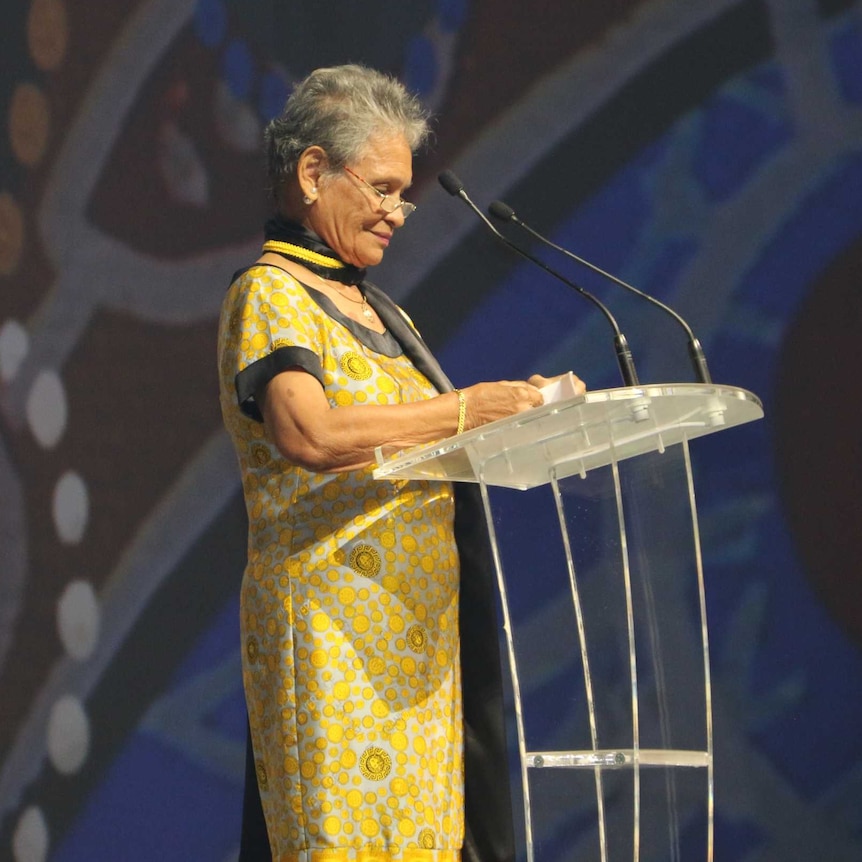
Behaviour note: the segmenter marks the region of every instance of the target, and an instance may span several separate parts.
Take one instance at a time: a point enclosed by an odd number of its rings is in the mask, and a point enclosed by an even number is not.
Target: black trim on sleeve
[[[244,414],[256,421],[262,422],[263,418],[254,397],[276,375],[291,368],[299,367],[314,376],[324,386],[323,370],[318,356],[312,351],[306,348],[297,346],[283,346],[257,360],[238,373],[235,378],[235,386],[239,408]]]

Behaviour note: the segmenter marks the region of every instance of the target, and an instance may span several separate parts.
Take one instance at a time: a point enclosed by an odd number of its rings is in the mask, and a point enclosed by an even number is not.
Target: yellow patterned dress
[[[387,334],[380,335],[342,316],[328,300],[276,267],[257,265],[237,276],[224,302],[219,334],[220,397],[224,420],[238,455],[249,521],[248,562],[240,592],[244,682],[263,809],[275,862],[421,862],[459,860],[463,837],[463,773],[458,618],[458,557],[453,535],[453,498],[450,484],[373,480],[370,469],[330,474],[313,473],[287,462],[267,437],[252,394],[277,372],[298,365],[319,379],[332,406],[410,403],[438,393],[404,356],[398,343]]]

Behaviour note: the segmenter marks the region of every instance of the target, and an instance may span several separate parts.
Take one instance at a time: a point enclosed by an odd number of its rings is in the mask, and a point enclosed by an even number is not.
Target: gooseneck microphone
[[[489,206],[489,213],[495,218],[501,221],[514,223],[543,243],[635,294],[659,308],[672,317],[686,332],[688,339],[688,351],[698,382],[708,384],[712,382],[705,355],[701,345],[688,323],[673,309],[654,297],[620,279],[546,238],[520,219],[511,207],[500,201],[494,201]]]
[[[467,195],[462,182],[453,172],[446,170],[438,175],[438,180],[443,188],[451,195],[464,201],[499,241],[574,290],[594,304],[602,313],[614,330],[614,345],[623,382],[627,386],[637,386],[639,382],[632,355],[626,338],[613,315],[604,303],[583,288],[566,278],[504,236],[496,228]]]

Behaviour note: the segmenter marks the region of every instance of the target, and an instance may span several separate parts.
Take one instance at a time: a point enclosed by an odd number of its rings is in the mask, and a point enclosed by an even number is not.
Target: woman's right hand
[[[465,398],[466,412],[465,431],[502,418],[534,408],[543,404],[543,396],[538,388],[525,381],[509,381],[486,382],[475,384],[462,390]]]

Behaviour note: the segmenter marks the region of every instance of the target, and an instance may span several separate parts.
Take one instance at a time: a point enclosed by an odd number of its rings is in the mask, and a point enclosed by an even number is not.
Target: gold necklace
[[[320,276],[315,274],[319,281],[325,286],[335,290],[340,295],[347,300],[361,305],[361,312],[366,319],[370,322],[374,322],[374,312],[368,304],[365,294],[360,288],[356,287],[360,291],[361,299],[358,300],[346,294],[337,286],[326,281]]]

